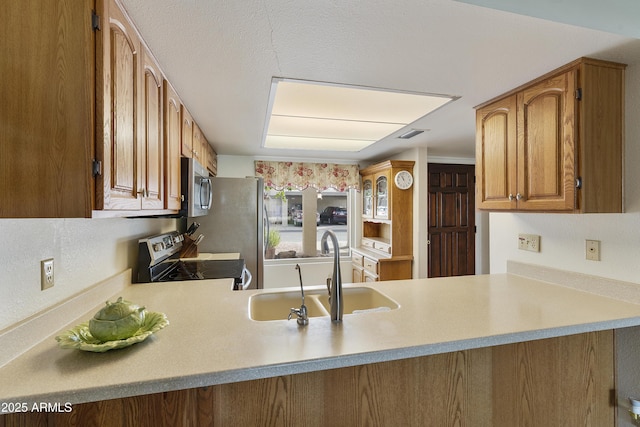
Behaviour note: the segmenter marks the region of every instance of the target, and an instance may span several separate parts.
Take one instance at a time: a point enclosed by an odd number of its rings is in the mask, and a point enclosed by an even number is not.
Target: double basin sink
[[[249,300],[249,316],[252,320],[257,321],[288,320],[287,319],[292,308],[300,308],[302,302],[300,289],[294,290],[266,292],[252,295]],[[343,287],[343,314],[357,314],[378,311],[389,311],[399,308],[399,304],[389,297],[371,287]],[[330,304],[326,287],[313,287],[305,290],[305,304],[307,308],[308,318],[315,317],[330,316]]]

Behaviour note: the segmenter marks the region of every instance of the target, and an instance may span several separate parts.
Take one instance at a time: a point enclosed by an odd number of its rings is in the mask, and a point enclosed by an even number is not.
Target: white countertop
[[[199,261],[204,260],[235,260],[240,259],[240,253],[199,253],[197,257],[185,258],[180,258],[183,260],[195,260]]]
[[[148,310],[165,312],[171,324],[142,343],[124,349],[100,353],[59,349],[53,335],[0,368],[0,402],[67,402],[76,403],[196,387],[371,363],[592,331],[640,325],[640,306],[511,274],[492,275],[380,282],[371,285],[398,302],[401,308],[387,312],[345,315],[342,324],[333,324],[328,317],[311,318],[308,326],[300,328],[294,320],[259,322],[248,319],[248,300],[250,295],[274,290],[229,291],[228,279],[130,285],[116,295],[145,306]],[[58,333],[90,318],[102,305],[97,305]]]

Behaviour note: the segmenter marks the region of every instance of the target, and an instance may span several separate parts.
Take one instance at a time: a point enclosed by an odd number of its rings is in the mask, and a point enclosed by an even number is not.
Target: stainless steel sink
[[[287,320],[291,308],[299,308],[301,304],[301,295],[299,291],[283,291],[265,292],[252,295],[249,300],[249,316],[253,321]],[[399,304],[384,294],[370,287],[345,287],[343,288],[344,310],[344,315],[364,313],[368,311],[389,311],[399,308]],[[305,289],[305,304],[307,308],[309,318],[326,316],[330,316],[330,307],[326,288]]]

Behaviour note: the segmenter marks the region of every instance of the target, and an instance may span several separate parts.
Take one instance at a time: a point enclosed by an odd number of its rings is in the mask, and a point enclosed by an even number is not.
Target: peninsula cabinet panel
[[[593,213],[623,212],[622,177],[624,110],[624,64],[581,58],[483,105],[477,107],[476,120],[477,205],[478,209]]]
[[[0,62],[1,89],[0,104],[0,218],[86,217],[91,215],[94,196],[94,181],[92,173],[95,139],[93,115],[95,99],[95,34],[90,25],[94,2],[86,0],[28,1],[3,0],[1,5],[0,48],[2,55]]]
[[[162,425],[225,426],[415,426],[436,427],[593,426],[615,426],[615,407],[609,402],[614,385],[614,351],[612,330],[492,347],[488,347],[364,365],[175,391],[75,405],[71,413],[31,413],[0,416],[0,426],[43,425],[158,426]]]

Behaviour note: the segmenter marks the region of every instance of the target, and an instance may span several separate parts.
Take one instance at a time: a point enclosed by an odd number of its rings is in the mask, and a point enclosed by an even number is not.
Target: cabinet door
[[[517,136],[516,119],[517,115],[516,102],[518,98],[514,95],[477,110],[476,117],[476,190],[477,194],[476,201],[478,208],[484,209],[501,210],[516,209],[517,183]]]
[[[389,201],[389,181],[388,176],[385,172],[385,174],[375,175],[375,217],[382,219],[388,219],[390,214],[389,209],[390,208]]]
[[[144,165],[143,184],[144,189],[142,204],[142,209],[164,209],[164,160],[162,118],[162,84],[163,80],[159,67],[149,52],[143,49],[144,62],[143,67],[143,107],[144,125],[141,130],[144,134],[143,167]]]
[[[181,206],[181,186],[180,181],[181,175],[180,168],[181,146],[181,102],[176,93],[168,82],[164,80],[164,132],[165,154],[165,164],[166,168],[165,179],[165,208],[173,210],[178,210]]]
[[[203,134],[197,123],[193,122],[193,138],[192,142],[193,146],[192,148],[193,156],[202,166],[206,165],[206,148],[205,146],[207,143]]]
[[[94,151],[96,128],[93,118],[95,99],[95,39],[100,37],[91,28],[89,21],[94,5],[93,1],[30,1],[1,1],[0,16],[2,24],[0,71],[2,86],[0,93],[0,218],[91,217],[95,188],[91,167]]]
[[[575,71],[570,72],[551,78],[529,88],[518,94],[518,193],[519,197],[518,209],[537,210],[573,210],[575,206],[575,137],[574,133],[575,119],[574,105]]]
[[[352,265],[352,283],[360,283],[364,281],[364,277],[363,268],[358,266]]]
[[[362,195],[363,199],[362,216],[369,218],[373,217],[373,198],[373,188],[372,177],[368,176],[363,178],[363,184]]]
[[[108,5],[108,28],[103,32],[102,47],[103,56],[102,69],[105,84],[101,87],[102,91],[104,141],[103,152],[103,173],[98,183],[102,187],[103,209],[141,210],[141,199],[137,192],[142,192],[140,176],[141,164],[140,147],[142,139],[139,134],[138,127],[141,112],[138,104],[140,83],[140,42],[134,30],[114,0],[109,0]]]
[[[207,150],[206,165],[207,168],[211,175],[215,177],[217,174],[217,155],[215,151],[211,145],[207,143],[206,150]]]
[[[193,129],[194,125],[192,117],[188,110],[182,104],[181,109],[181,132],[182,136],[181,143],[181,152],[183,157],[187,157],[192,158],[194,153],[193,142]]]

